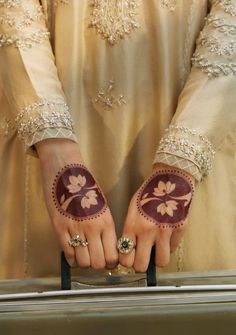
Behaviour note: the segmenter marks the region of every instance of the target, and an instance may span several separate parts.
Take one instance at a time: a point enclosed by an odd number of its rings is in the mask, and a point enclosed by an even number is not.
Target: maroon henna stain
[[[72,164],[64,167],[57,175],[54,181],[52,189],[53,199],[55,205],[61,214],[74,220],[81,221],[95,218],[100,216],[107,208],[106,200],[92,175],[83,165],[77,164]]]
[[[188,214],[194,191],[194,187],[192,181],[183,173],[173,170],[159,170],[146,181],[139,191],[137,199],[137,204],[139,212],[147,219],[160,227],[167,227],[176,228],[182,226]]]

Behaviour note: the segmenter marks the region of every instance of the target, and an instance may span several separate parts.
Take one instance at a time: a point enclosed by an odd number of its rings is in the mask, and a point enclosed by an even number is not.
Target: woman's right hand
[[[111,268],[117,265],[118,261],[118,254],[116,246],[117,241],[114,222],[104,196],[91,174],[84,165],[77,143],[66,139],[48,139],[38,142],[35,146],[40,159],[43,181],[43,185],[46,203],[52,223],[68,262],[73,267],[78,266],[82,268],[86,268],[101,269],[106,267]],[[88,242],[87,246],[83,245],[74,247],[69,244],[69,240],[77,235],[84,241]]]

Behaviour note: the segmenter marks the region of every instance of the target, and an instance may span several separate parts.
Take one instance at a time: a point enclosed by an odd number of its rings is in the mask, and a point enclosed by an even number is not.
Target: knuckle
[[[102,214],[102,217],[104,221],[109,223],[113,223],[113,220],[111,212],[109,208],[105,209],[107,210]]]
[[[180,233],[184,232],[185,228],[185,226],[181,226],[177,228],[176,227],[176,231],[179,233]]]
[[[159,227],[158,231],[159,229],[159,234],[160,238],[164,236],[165,234],[166,236],[167,230],[165,227]]]
[[[95,225],[95,222],[93,221],[87,221],[85,226],[84,224],[84,230],[86,235],[93,235],[99,233],[100,229],[100,225],[98,221]]]
[[[104,226],[103,230],[110,230],[111,232],[114,231],[115,233],[115,227],[114,223],[112,219],[108,220],[104,220],[103,226]]]
[[[149,223],[145,224],[142,226],[142,234],[146,235],[150,234],[150,231],[151,233],[154,229],[154,227]]]

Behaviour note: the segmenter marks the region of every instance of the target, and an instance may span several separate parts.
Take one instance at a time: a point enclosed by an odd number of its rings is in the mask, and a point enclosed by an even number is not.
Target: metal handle
[[[61,289],[64,290],[70,290],[71,288],[71,269],[65,257],[64,252],[61,252]],[[146,272],[147,278],[147,286],[156,286],[157,284],[156,275],[155,256],[155,247],[153,247],[151,253],[151,255],[149,264],[148,268]]]
[[[70,266],[67,261],[65,257],[64,252],[61,252],[61,290],[70,290],[71,288],[71,270]]]
[[[155,246],[153,246],[151,252],[150,260],[148,268],[146,272],[147,278],[147,286],[156,286],[157,284],[156,274],[155,257]]]

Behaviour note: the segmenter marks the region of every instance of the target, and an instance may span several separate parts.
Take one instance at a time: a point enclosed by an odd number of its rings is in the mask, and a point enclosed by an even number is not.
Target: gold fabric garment
[[[212,53],[205,61],[197,55],[191,72],[191,61],[199,34],[203,27],[210,38],[217,33],[224,39],[224,32],[218,30],[219,21],[204,21],[210,9],[215,20],[222,19],[221,26],[230,25],[232,32],[236,24],[235,16],[225,1],[190,0],[168,1],[151,0],[134,2],[138,5],[135,9],[126,8],[126,15],[130,15],[129,9],[134,10],[134,23],[121,38],[111,39],[94,24],[94,8],[85,0],[70,0],[66,1],[42,1],[55,59],[45,34],[32,46],[23,50],[5,44],[0,49],[1,105],[1,157],[0,166],[1,174],[0,205],[2,242],[0,248],[0,278],[32,277],[58,274],[59,250],[44,203],[38,158],[25,154],[24,147],[10,126],[22,109],[39,101],[44,101],[42,110],[56,110],[58,116],[52,126],[48,123],[38,130],[30,128],[23,134],[25,145],[29,147],[41,139],[49,137],[63,137],[78,140],[85,162],[98,181],[107,197],[120,235],[127,208],[131,197],[151,170],[158,143],[171,122],[192,129],[196,129],[198,133],[209,138],[216,151],[212,168],[203,182],[198,184],[190,215],[189,224],[183,241],[165,271],[186,271],[234,268],[236,264],[236,217],[235,200],[236,164],[234,155],[236,142],[234,129],[236,118],[233,111],[236,105],[234,90],[235,84],[234,65],[231,65],[231,72],[220,71],[211,78],[207,75],[215,69],[210,65],[217,62],[225,63],[224,55],[218,55],[212,42],[206,41],[199,47]],[[69,109],[74,123],[74,131],[68,117],[60,118],[61,113],[67,114]],[[27,6],[40,5],[37,0],[27,0]],[[12,28],[4,24],[4,34],[10,34]],[[38,28],[46,27],[42,20],[35,23]],[[233,64],[234,53],[230,57],[227,61]],[[24,122],[28,125],[28,114],[24,115]],[[190,134],[188,141],[194,141],[195,137]],[[0,7],[0,11],[6,11],[9,7]],[[122,29],[122,19],[116,29]],[[166,154],[174,156],[170,148]],[[192,164],[198,167],[194,158]],[[232,6],[236,6],[236,1],[232,1]],[[16,6],[13,11],[21,10]],[[42,111],[37,109],[39,117]],[[186,165],[187,159],[183,156]]]

